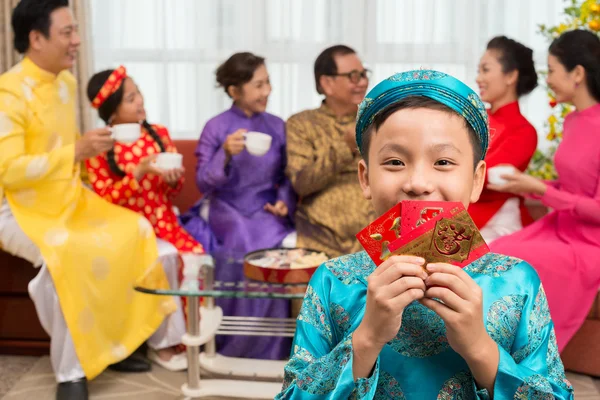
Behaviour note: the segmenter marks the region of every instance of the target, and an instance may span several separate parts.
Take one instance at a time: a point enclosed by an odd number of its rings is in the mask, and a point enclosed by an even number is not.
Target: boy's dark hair
[[[355,50],[345,45],[337,45],[324,49],[319,55],[315,61],[314,66],[314,73],[317,93],[324,94],[320,82],[321,76],[328,76],[338,74],[337,67],[335,60],[335,56],[341,55],[356,54]]]
[[[371,125],[365,131],[362,136],[361,151],[364,160],[368,165],[368,153],[372,136],[394,112],[405,109],[412,109],[423,108],[445,112],[459,117],[463,120],[468,132],[470,141],[473,149],[474,161],[474,169],[481,159],[482,153],[481,144],[480,140],[472,126],[462,116],[452,109],[445,105],[433,99],[423,96],[409,96],[398,101],[388,106],[376,115]]]
[[[21,0],[13,10],[11,22],[14,34],[14,48],[22,55],[30,48],[29,35],[31,31],[38,31],[48,39],[50,32],[51,19],[50,14],[57,9],[70,6],[68,0]]]
[[[594,33],[583,30],[574,30],[564,33],[553,41],[549,48],[549,53],[556,57],[569,73],[578,65],[580,65],[585,69],[586,75],[586,84],[589,91],[596,101],[600,101],[600,40]]]
[[[217,68],[216,73],[216,80],[219,86],[223,88],[229,96],[228,89],[231,86],[239,87],[252,80],[253,75],[258,68],[265,63],[265,59],[249,52],[234,53],[233,55]]]
[[[517,70],[519,74],[516,88],[518,97],[531,93],[537,87],[538,83],[538,78],[534,63],[532,50],[524,45],[516,41],[505,36],[500,36],[492,38],[487,45],[487,50],[497,50],[500,54],[499,61],[502,66],[503,73],[508,73]]]
[[[124,81],[119,88],[105,100],[98,109],[98,113],[101,119],[108,125],[111,117],[116,111],[123,99],[124,93]],[[92,76],[87,86],[87,95],[90,102],[92,102],[114,70],[106,70],[97,73]],[[112,172],[121,177],[126,177],[126,172],[119,168],[115,158],[114,147],[107,152],[107,161]],[[160,148],[161,152],[165,152],[166,148],[160,137],[148,122],[145,120],[141,123]]]

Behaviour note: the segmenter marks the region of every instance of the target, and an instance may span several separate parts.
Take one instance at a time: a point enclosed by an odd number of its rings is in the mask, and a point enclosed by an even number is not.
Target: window
[[[488,40],[494,35],[505,34],[535,49],[537,68],[544,69],[547,43],[537,32],[537,25],[558,23],[564,3],[560,0],[267,0],[91,0],[94,67],[96,71],[124,64],[143,92],[150,121],[167,125],[175,138],[197,138],[207,120],[229,107],[230,101],[221,88],[215,87],[214,72],[220,63],[236,51],[251,51],[266,58],[274,90],[269,101],[269,112],[285,118],[304,109],[317,107],[321,99],[314,90],[313,61],[323,48],[336,43],[344,43],[354,48],[374,72],[371,85],[399,70],[422,67],[435,68],[454,75],[474,87],[478,60]],[[543,89],[538,89],[522,102],[523,112],[542,134],[542,125],[548,113],[547,100]]]

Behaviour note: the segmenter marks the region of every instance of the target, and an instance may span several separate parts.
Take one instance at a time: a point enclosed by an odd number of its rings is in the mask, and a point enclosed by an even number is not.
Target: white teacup
[[[488,170],[488,182],[495,185],[503,185],[507,183],[507,182],[502,176],[515,174],[516,170],[515,166],[507,165],[501,165],[499,166],[493,167]]]
[[[124,143],[132,143],[136,141],[140,138],[141,134],[141,128],[140,124],[136,123],[128,123],[122,124],[115,125],[111,127],[112,137],[117,141]]]
[[[272,141],[272,137],[268,134],[257,132],[249,132],[244,134],[245,140],[246,150],[251,154],[255,156],[264,156],[269,150],[271,146]]]
[[[182,154],[176,153],[167,152],[163,152],[158,154],[155,161],[155,164],[158,169],[165,170],[178,169],[182,168],[182,161],[183,157]]]

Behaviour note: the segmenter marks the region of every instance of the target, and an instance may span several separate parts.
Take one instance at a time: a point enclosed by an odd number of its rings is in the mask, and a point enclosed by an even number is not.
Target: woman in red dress
[[[535,129],[521,114],[518,101],[520,97],[529,94],[537,85],[537,74],[535,70],[532,50],[521,44],[504,36],[494,38],[488,43],[486,51],[480,61],[477,82],[482,100],[490,105],[488,112],[490,124],[490,146],[485,159],[488,169],[503,164],[512,165],[521,171],[525,171],[537,147],[537,134]],[[495,192],[488,189],[484,189],[478,202],[469,206],[469,212],[485,239],[489,243],[500,237],[517,231],[532,221],[522,198],[511,194]]]
[[[106,200],[139,213],[147,218],[153,227],[157,237],[172,244],[180,254],[191,253],[204,254],[202,246],[180,226],[170,199],[179,193],[183,184],[183,168],[161,171],[152,164],[158,154],[164,152],[177,152],[166,127],[147,123],[143,97],[134,81],[127,74],[123,65],[117,69],[100,72],[94,75],[88,84],[87,93],[93,107],[98,109],[99,117],[109,125],[129,123],[141,123],[141,134],[138,140],[132,143],[115,142],[114,148],[105,153],[86,161],[90,184],[96,192]],[[150,359],[169,369],[178,369],[168,363],[169,355],[149,352]]]

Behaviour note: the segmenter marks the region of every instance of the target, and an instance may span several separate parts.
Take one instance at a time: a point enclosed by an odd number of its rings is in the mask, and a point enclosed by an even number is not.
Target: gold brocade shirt
[[[326,252],[330,258],[359,251],[361,247],[355,235],[375,218],[375,214],[370,202],[364,199],[358,179],[358,164],[361,155],[354,155],[344,140],[344,130],[350,128],[355,120],[356,114],[338,117],[324,103],[317,109],[304,111],[290,117],[286,124],[287,136],[287,174],[300,199],[296,214],[296,226],[298,234],[298,246]]]

